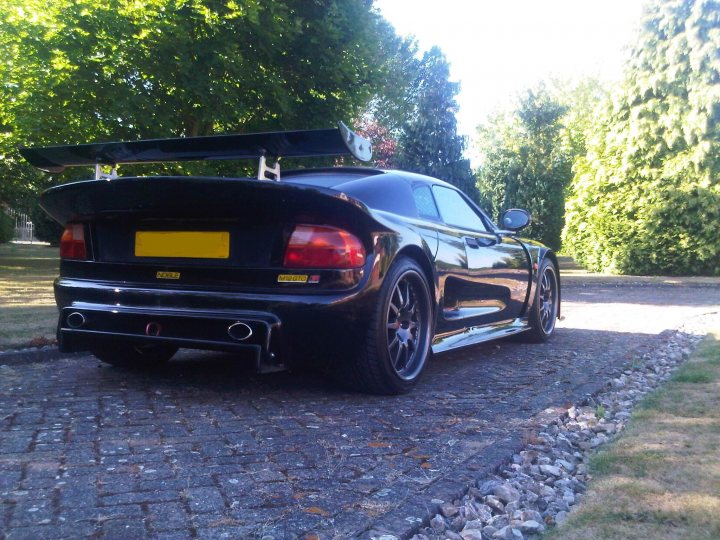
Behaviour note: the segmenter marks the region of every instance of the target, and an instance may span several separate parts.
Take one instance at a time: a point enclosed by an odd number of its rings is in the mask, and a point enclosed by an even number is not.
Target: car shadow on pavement
[[[141,385],[152,384],[181,391],[185,388],[197,390],[249,392],[261,394],[265,391],[293,391],[302,390],[312,393],[340,393],[345,391],[327,376],[310,370],[298,371],[283,370],[272,373],[257,374],[254,354],[216,352],[185,349],[181,349],[173,360],[161,368],[150,371],[135,371],[109,366],[98,361],[98,365],[103,371],[103,377],[122,377],[128,386],[137,383]]]
[[[124,370],[97,362],[100,372],[96,385],[107,388],[120,383],[124,388],[155,389],[181,397],[202,396],[204,403],[216,396],[240,400],[266,396],[292,395],[294,400],[310,400],[322,397],[324,401],[380,403],[387,401],[398,403],[439,396],[460,397],[466,394],[486,394],[492,399],[492,394],[513,393],[513,389],[535,389],[541,392],[549,384],[557,388],[578,386],[587,380],[594,381],[636,357],[655,346],[663,335],[568,328],[558,328],[553,339],[544,344],[533,344],[507,340],[497,340],[433,356],[416,388],[404,396],[374,396],[354,392],[335,381],[329,375],[309,370],[256,374],[253,356],[182,349],[178,356],[161,369],[146,372]]]

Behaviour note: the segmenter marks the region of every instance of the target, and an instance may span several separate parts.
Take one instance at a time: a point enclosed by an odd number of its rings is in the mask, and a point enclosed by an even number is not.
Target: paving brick
[[[189,530],[183,529],[177,529],[179,530],[159,531],[153,531],[151,537],[154,540],[193,540],[193,535]]]
[[[60,538],[66,538],[70,540],[94,536],[99,527],[95,522],[73,520],[66,518],[60,518],[63,519],[53,526],[54,529]]]
[[[4,431],[2,440],[0,438],[0,453],[4,454],[13,453],[21,453],[27,451],[33,442],[33,437],[32,433],[22,432],[16,432],[9,430],[11,431]]]
[[[145,517],[146,513],[143,509],[143,505],[138,503],[133,504],[130,503],[126,504],[104,505],[95,514],[98,522],[103,523],[114,520],[127,521],[138,521]]]
[[[104,540],[141,540],[149,537],[142,520],[128,519],[113,519],[102,524],[100,537]]]
[[[64,508],[77,507],[79,506],[85,508],[98,506],[98,496],[95,487],[74,487],[60,486],[58,489],[59,506]]]
[[[5,540],[33,540],[44,539],[51,540],[69,537],[57,530],[53,525],[47,524],[48,525],[29,526],[31,527],[21,526],[14,527],[6,532]]]
[[[19,469],[12,470],[4,467],[0,467],[0,491],[11,489],[19,486],[22,474]]]
[[[253,530],[253,527],[236,525],[218,525],[217,527],[207,528],[201,528],[196,530],[196,538],[199,540],[232,540],[240,538],[248,538]]]
[[[688,316],[720,306],[720,292],[715,288],[629,286],[620,290],[591,286],[564,290],[566,320],[551,341],[541,346],[504,342],[489,343],[435,357],[416,389],[406,396],[384,397],[344,392],[320,378],[294,372],[255,377],[236,367],[234,358],[223,355],[189,353],[160,373],[143,374],[103,367],[88,356],[12,365],[13,377],[0,377],[0,476],[0,491],[6,511],[0,517],[0,525],[6,538],[154,538],[170,540],[193,538],[294,538],[314,530],[324,537],[345,538],[373,528],[408,532],[424,514],[432,497],[447,498],[512,454],[512,439],[531,417],[547,408],[584,398],[639,351],[655,348],[660,330],[681,324]],[[618,293],[635,308],[619,312],[604,300]]]
[[[214,487],[198,487],[185,490],[189,506],[193,512],[200,513],[216,513],[224,510],[225,506],[224,500],[219,490]]]
[[[166,502],[168,503],[154,503],[148,505],[148,517],[150,526],[153,531],[158,531],[182,529],[187,529],[190,523],[190,517],[188,512],[184,503]]]
[[[108,507],[115,505],[120,505],[136,503],[147,503],[169,501],[177,501],[181,499],[181,493],[176,490],[168,491],[148,491],[144,492],[134,491],[113,495],[108,495],[101,497],[101,505]]]

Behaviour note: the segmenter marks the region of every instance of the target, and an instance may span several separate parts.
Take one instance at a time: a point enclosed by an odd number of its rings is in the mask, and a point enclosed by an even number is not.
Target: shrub
[[[15,224],[14,219],[4,212],[5,211],[0,210],[0,243],[4,243],[8,242],[13,238],[14,234],[14,228]]]
[[[39,206],[35,206],[31,214],[34,226],[34,233],[37,238],[42,241],[48,242],[53,246],[58,246],[60,242],[60,238],[63,232],[64,228],[46,214]]]
[[[566,225],[563,235],[563,248],[580,263],[593,270],[641,274],[720,274],[720,102],[716,81],[720,78],[720,67],[716,61],[720,53],[720,13],[707,3],[698,0],[678,3],[654,2],[647,11],[639,41],[633,51],[624,82],[597,118],[586,156],[576,161],[571,193],[566,206]]]

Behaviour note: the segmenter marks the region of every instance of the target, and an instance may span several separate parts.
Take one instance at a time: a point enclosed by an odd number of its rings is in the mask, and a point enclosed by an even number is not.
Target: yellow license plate
[[[200,258],[225,259],[229,258],[229,232],[223,231],[137,231],[135,235],[135,256],[140,257],[187,258]]]

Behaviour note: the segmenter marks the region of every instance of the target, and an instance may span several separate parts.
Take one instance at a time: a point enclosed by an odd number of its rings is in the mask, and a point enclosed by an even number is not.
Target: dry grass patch
[[[563,526],[548,531],[545,538],[595,540],[637,538],[670,539],[720,539],[720,402],[720,328],[706,338],[691,359],[675,374],[670,382],[644,400],[634,414],[626,430],[614,443],[591,458],[590,468],[593,475],[586,498]]]
[[[54,300],[52,282],[58,274],[59,260],[58,249],[43,246],[4,244],[0,248],[0,350],[29,346],[41,346],[54,342],[57,319],[57,311]]]

